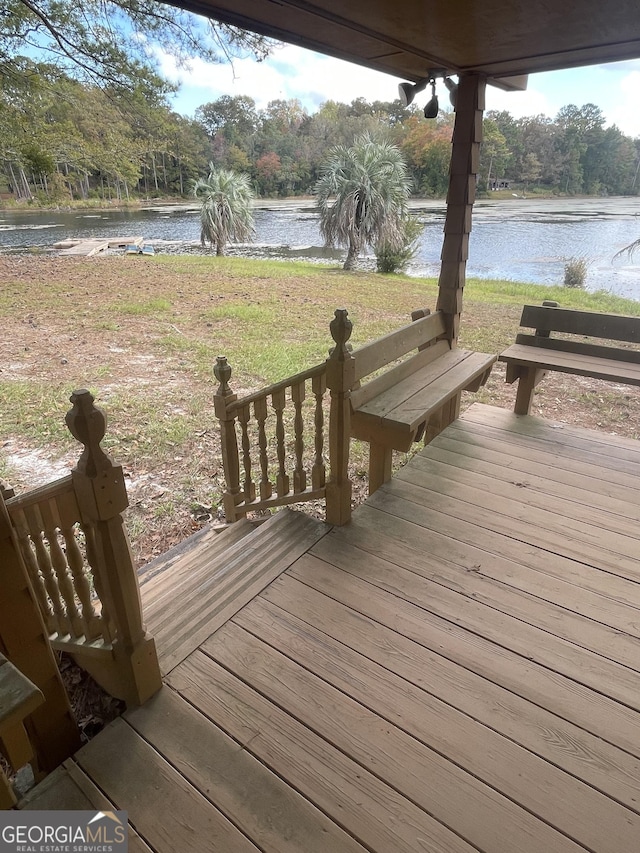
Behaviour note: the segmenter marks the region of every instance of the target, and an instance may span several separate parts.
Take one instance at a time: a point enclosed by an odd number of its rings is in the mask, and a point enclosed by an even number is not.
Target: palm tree
[[[217,168],[210,162],[208,178],[198,179],[194,185],[194,196],[201,200],[201,243],[203,247],[208,243],[216,248],[217,256],[224,255],[226,244],[231,241],[239,242],[249,240],[253,237],[254,229],[251,203],[254,196],[247,175]]]
[[[320,229],[326,245],[348,245],[348,253],[344,265],[345,270],[353,270],[356,259],[365,246],[383,243],[390,247],[401,246],[404,238],[403,219],[409,194],[409,183],[406,166],[399,148],[389,143],[376,141],[366,134],[355,139],[352,147],[336,146],[330,152],[328,161],[315,188],[316,202],[320,217]]]

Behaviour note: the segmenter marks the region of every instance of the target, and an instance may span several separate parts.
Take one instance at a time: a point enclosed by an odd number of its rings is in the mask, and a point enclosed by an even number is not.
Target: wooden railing
[[[107,427],[104,414],[93,405],[94,399],[88,391],[76,391],[71,398],[73,406],[65,418],[71,433],[85,448],[72,474],[43,487],[9,499],[6,504],[36,600],[54,648],[69,652],[107,691],[131,704],[141,704],[162,685],[153,640],[144,629],[137,576],[122,516],[128,504],[122,468],[114,464],[99,446]]]
[[[214,372],[220,384],[214,398],[216,416],[220,422],[222,455],[226,486],[223,496],[223,505],[227,522],[233,522],[252,511],[325,498],[327,521],[341,525],[349,519],[351,510],[351,482],[348,476],[349,446],[349,395],[354,384],[351,349],[347,344],[352,329],[345,309],[338,309],[329,327],[335,345],[326,361],[239,400],[230,387],[231,367],[225,357],[218,357]]]
[[[214,372],[220,384],[214,398],[215,412],[220,422],[223,463],[226,483],[223,504],[227,521],[234,521],[251,511],[325,498],[325,427],[326,363],[320,364],[240,399],[230,389],[231,368],[225,357],[218,357]]]
[[[96,533],[90,523],[83,525],[71,476],[66,476],[46,486],[9,500],[7,506],[41,613],[53,644],[61,649],[70,643],[83,644],[98,642],[98,646],[110,646],[114,637],[115,629],[104,594],[100,589],[99,566],[96,551]]]

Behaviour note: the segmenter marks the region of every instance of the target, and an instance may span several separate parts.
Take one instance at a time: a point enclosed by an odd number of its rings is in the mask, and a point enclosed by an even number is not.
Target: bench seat
[[[506,362],[508,366],[535,367],[543,370],[563,372],[632,385],[640,385],[640,364],[615,358],[602,357],[558,350],[544,347],[515,344],[500,355],[500,361]]]
[[[486,382],[497,355],[472,352],[452,346],[443,336],[445,330],[442,315],[438,313],[417,318],[414,323],[355,353],[355,375],[357,380],[384,367],[417,346],[417,352],[350,392],[350,433],[352,437],[369,443],[369,490],[371,494],[391,478],[392,451],[408,452],[414,442],[423,439],[428,442],[458,416],[462,390],[475,391]]]
[[[431,363],[379,394],[375,398],[353,410],[351,426],[353,436],[364,441],[381,441],[396,450],[407,452],[421,427],[446,404],[463,390],[476,390],[496,360],[496,356],[459,349],[450,349]]]

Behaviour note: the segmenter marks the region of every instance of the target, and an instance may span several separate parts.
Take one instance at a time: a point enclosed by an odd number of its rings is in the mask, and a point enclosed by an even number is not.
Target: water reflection
[[[640,236],[639,202],[634,199],[598,200],[526,201],[499,203],[479,202],[474,211],[474,225],[470,241],[469,277],[494,278],[541,283],[562,283],[565,260],[572,257],[588,258],[587,288],[604,289],[640,300],[640,266],[624,258],[611,263],[615,253]],[[64,238],[141,236],[160,252],[199,254],[203,252],[199,242],[199,217],[197,209],[186,206],[146,208],[141,210],[30,212],[0,211],[0,250],[25,250],[37,247],[50,252],[55,242]],[[344,258],[344,250],[323,248],[316,215],[311,202],[281,203],[267,202],[255,212],[256,237],[252,244],[231,246],[228,253],[251,257],[283,259],[296,258],[334,265]],[[414,205],[414,213],[425,226],[418,252],[408,271],[412,275],[438,276],[445,210],[441,202]],[[374,260],[370,253],[363,261],[365,266],[374,267]]]

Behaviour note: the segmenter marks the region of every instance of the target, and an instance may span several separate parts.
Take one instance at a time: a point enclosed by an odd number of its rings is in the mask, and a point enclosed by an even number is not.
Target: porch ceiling
[[[569,4],[551,0],[487,0],[481,3],[474,0],[348,0],[215,0],[179,0],[174,4],[191,11],[409,80],[424,78],[430,68],[445,69],[451,73],[476,72],[497,78],[640,57],[640,18],[635,0],[576,0]],[[513,88],[506,79],[502,87]]]

